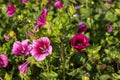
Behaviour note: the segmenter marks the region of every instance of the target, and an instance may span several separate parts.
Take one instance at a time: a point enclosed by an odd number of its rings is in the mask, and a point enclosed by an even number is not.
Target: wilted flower
[[[44,37],[39,39],[33,40],[33,45],[32,46],[33,48],[31,52],[32,56],[34,56],[34,58],[38,61],[44,60],[46,57],[47,56],[51,54],[52,52],[52,46],[50,44],[50,40],[46,37]]]
[[[8,35],[4,35],[5,40],[10,40],[11,38],[12,37]]]
[[[34,36],[34,33],[31,31],[28,33],[32,36]]]
[[[48,31],[50,31],[51,27],[49,25],[48,27]]]
[[[21,41],[23,42],[17,41],[15,41],[13,45],[12,53],[18,55],[20,55],[27,56],[30,52],[32,48],[33,47],[28,44],[29,40],[27,39],[25,40]]]
[[[41,14],[36,20],[36,24],[37,23],[35,27],[34,25],[34,31],[38,30],[36,29],[46,24],[46,17],[48,13],[48,10],[46,9],[44,9]]]
[[[107,25],[107,30],[108,32],[112,32],[112,26],[110,24],[108,27]]]
[[[82,22],[81,21],[78,25],[78,33],[85,32],[88,28],[86,24]]]
[[[108,4],[111,4],[111,1],[110,0],[106,0],[107,5]]]
[[[3,68],[7,67],[8,63],[8,59],[6,55],[4,54],[0,54],[0,67],[5,67]]]
[[[7,9],[7,15],[10,17],[14,16],[16,8],[15,10],[15,8],[12,4],[8,4]]]
[[[22,3],[25,4],[29,1],[27,0],[22,0]]]
[[[77,10],[80,10],[80,6],[75,6],[76,11]]]
[[[58,8],[59,9],[61,9],[63,7],[63,3],[59,0],[58,1],[54,3],[54,6]]]
[[[22,64],[23,65],[18,66],[19,71],[24,75],[25,75],[27,71],[30,64],[30,62],[26,62]]]
[[[74,16],[73,14],[74,17],[79,17],[80,16],[77,12]]]
[[[83,76],[89,77],[91,75],[87,72],[83,74],[85,75]]]
[[[52,6],[54,4],[54,0],[53,0],[49,2],[48,1],[48,5]]]
[[[108,66],[106,64],[102,64],[101,67],[101,69],[104,69]]]
[[[90,44],[88,42],[89,40],[85,35],[81,34],[76,34],[72,37],[71,42],[71,44],[73,48],[74,48],[79,52],[83,52],[83,49],[89,46]]]

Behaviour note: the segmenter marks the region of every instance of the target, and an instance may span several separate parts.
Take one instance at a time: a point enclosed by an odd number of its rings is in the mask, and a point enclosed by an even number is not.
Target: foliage
[[[108,79],[112,80],[116,80],[120,79],[120,4],[119,0],[111,0],[111,4],[106,3],[106,0],[97,0],[99,1],[93,0],[60,0],[63,2],[63,6],[61,9],[57,9],[54,5],[49,5],[49,2],[53,1],[51,0],[29,0],[26,4],[22,4],[21,0],[15,1],[17,0],[0,0],[0,53],[3,53],[7,55],[9,59],[9,63],[7,68],[0,68],[0,78],[4,79],[5,80],[19,80],[23,79],[26,80],[40,80],[38,79],[47,80],[108,80]],[[16,40],[21,41],[25,39],[30,39],[31,44],[33,40],[42,37],[47,37],[51,40],[51,44],[53,48],[52,53],[51,55],[47,56],[45,60],[41,61],[37,61],[30,55],[25,57],[23,56],[12,55],[12,50],[13,44]],[[86,48],[85,49],[83,53],[80,53],[71,47],[70,42],[70,41],[74,34],[77,34],[78,24],[81,21],[88,25],[88,31],[82,33],[91,39],[89,40],[90,46]],[[45,25],[41,27],[35,32],[33,30],[34,27],[36,23],[36,19],[41,13],[44,8],[48,9],[47,21],[46,25]],[[26,75],[22,75],[19,71],[17,66],[21,64],[26,61],[32,62],[31,63],[30,67],[29,67]],[[14,16],[9,18],[6,12],[7,8],[7,4],[8,4],[11,3],[16,7],[16,11]],[[112,32],[107,32],[107,25],[111,25],[113,29]],[[12,37],[9,41],[4,39],[4,35],[8,35]],[[79,6],[81,10],[76,10],[74,6]],[[32,31],[34,33],[34,36],[32,36],[28,33]],[[75,17],[74,14],[79,14],[79,16]]]

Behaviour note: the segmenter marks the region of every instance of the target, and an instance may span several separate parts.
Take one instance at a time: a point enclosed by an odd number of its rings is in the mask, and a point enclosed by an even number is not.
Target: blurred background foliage
[[[15,1],[17,0],[0,0],[0,53],[3,53],[7,55],[9,59],[9,64],[7,68],[0,68],[0,77],[5,80],[40,80],[38,79],[47,80],[116,80],[120,79],[120,0],[110,0],[111,3],[109,4],[104,0],[62,0],[63,4],[64,5],[62,9],[58,10],[54,5],[47,4],[53,0],[29,0],[27,4],[22,4],[21,0]],[[47,57],[46,59],[40,62],[35,61],[32,56],[28,56],[26,57],[13,55],[11,51],[12,49],[13,42],[17,40],[22,41],[22,40],[27,38],[31,40],[31,44],[33,39],[44,37],[46,36],[51,40],[51,44],[53,48],[52,55]],[[81,21],[87,24],[89,29],[85,32],[83,33],[90,38],[90,46],[86,48],[84,53],[79,53],[73,49],[70,45],[70,40],[73,35],[77,33],[78,25],[78,23]],[[34,27],[36,23],[36,19],[40,14],[45,7],[49,10],[47,17],[47,24],[43,27],[42,27],[34,33],[34,36],[31,36],[29,32],[33,31],[33,27]],[[25,60],[29,61],[33,64],[28,68],[28,72],[25,76],[21,74],[18,70],[18,65],[19,65],[25,61]],[[14,16],[12,17],[8,17],[6,12],[7,8],[7,4],[9,4],[10,3],[12,4],[16,7],[16,11]],[[112,32],[107,32],[107,25],[111,25],[113,29]],[[9,41],[4,39],[4,35],[8,35],[12,37]],[[80,8],[79,10],[75,10],[75,6],[79,6]],[[74,16],[75,14],[79,14],[79,16]]]

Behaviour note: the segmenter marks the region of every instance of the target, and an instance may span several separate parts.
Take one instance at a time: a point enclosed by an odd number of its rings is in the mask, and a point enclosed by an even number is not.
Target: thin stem
[[[73,79],[78,73],[79,72],[78,69],[80,69],[80,70],[86,66],[86,65],[90,60],[89,58],[84,65],[76,69],[75,73],[74,74],[70,80],[74,80]]]
[[[9,3],[12,1],[8,0]]]
[[[117,62],[117,69],[119,72],[119,64]]]
[[[86,8],[88,8],[88,0],[86,0]]]
[[[61,45],[59,49],[60,49],[62,62],[63,64],[63,80],[67,80],[65,78],[65,55],[63,51],[64,47],[63,49],[63,45],[62,38],[60,36],[61,40]]]
[[[45,60],[45,63],[47,68],[47,72],[49,75],[49,65],[48,60]]]
[[[63,79],[64,80],[65,80],[65,60],[63,50],[61,48],[61,56],[63,64],[63,76],[64,74]]]

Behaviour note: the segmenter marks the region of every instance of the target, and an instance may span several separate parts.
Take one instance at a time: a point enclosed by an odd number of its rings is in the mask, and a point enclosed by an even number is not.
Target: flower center
[[[23,51],[22,49],[21,53],[23,54],[27,53],[26,52],[24,47],[22,46]]]
[[[48,51],[47,47],[44,45],[44,47],[39,47],[42,53],[44,53]]]
[[[82,44],[83,43],[79,40],[76,40],[75,45],[77,46]]]

